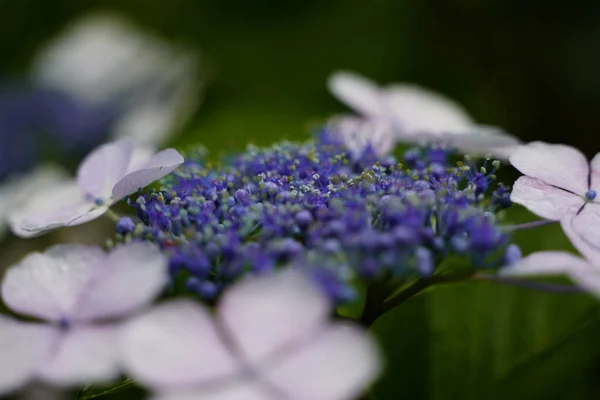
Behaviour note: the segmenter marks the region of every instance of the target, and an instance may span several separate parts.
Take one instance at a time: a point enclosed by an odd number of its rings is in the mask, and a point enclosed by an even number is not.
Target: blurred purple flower
[[[77,385],[108,381],[119,376],[120,367],[117,337],[121,325],[117,321],[143,308],[159,294],[167,280],[167,260],[153,245],[138,243],[119,247],[107,254],[99,248],[80,245],[57,245],[42,253],[33,253],[7,271],[1,288],[3,302],[15,312],[44,320],[47,324],[20,321],[0,315],[0,393],[11,391],[36,378],[58,385]]]
[[[325,400],[348,400],[356,398],[381,372],[380,354],[374,342],[368,334],[359,328],[344,323],[328,321],[332,311],[330,303],[308,278],[297,271],[286,271],[275,275],[245,280],[228,289],[220,300],[215,319],[206,307],[188,300],[181,300],[165,303],[130,321],[124,330],[121,348],[126,370],[134,379],[155,391],[157,400],[192,398],[264,400],[286,398]]]

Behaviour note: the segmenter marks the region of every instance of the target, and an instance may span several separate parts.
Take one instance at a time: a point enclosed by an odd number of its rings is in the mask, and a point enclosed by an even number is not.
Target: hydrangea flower
[[[124,330],[121,351],[128,372],[135,380],[156,391],[155,400],[196,399],[227,399],[268,400],[293,399],[330,400],[354,399],[379,375],[381,368],[380,356],[374,341],[362,329],[340,322],[330,322],[331,305],[326,297],[302,273],[288,271],[272,276],[246,280],[231,287],[220,300],[214,319],[207,307],[188,300],[180,300],[162,304],[143,315],[132,320]]]
[[[570,253],[558,251],[543,251],[532,254],[507,267],[500,270],[500,274],[506,276],[541,276],[566,275],[578,285],[596,296],[600,297],[600,251],[590,245],[587,241],[583,240],[580,234],[575,232],[571,224],[563,224],[564,230],[568,237],[583,256],[583,258]]]
[[[545,219],[560,221],[565,231],[571,231],[600,250],[600,204],[595,200],[600,189],[600,154],[596,155],[590,163],[580,151],[572,147],[560,144],[550,144],[542,142],[533,142],[522,146],[510,157],[511,164],[526,176],[520,177],[515,183],[510,197],[513,202],[524,206],[532,212]]]
[[[166,269],[167,259],[151,244],[136,243],[119,247],[108,254],[99,248],[80,245],[57,245],[42,253],[33,253],[8,270],[2,284],[2,299],[9,308],[18,313],[43,320],[48,323],[23,322],[6,316],[0,316],[0,393],[11,391],[34,379],[40,379],[54,384],[66,386],[108,381],[118,377],[121,369],[118,350],[119,320],[141,309],[157,296],[163,288],[167,278]]]
[[[33,63],[32,79],[40,87],[67,94],[82,104],[92,107],[109,107],[119,113],[110,130],[114,138],[131,137],[141,144],[155,146],[164,141],[168,134],[181,125],[196,108],[200,89],[198,56],[188,49],[175,46],[136,26],[123,17],[115,13],[103,12],[90,14],[76,21],[40,51]]]
[[[519,142],[516,138],[503,132],[498,128],[476,124],[462,106],[438,93],[410,84],[393,84],[382,89],[373,82],[354,73],[342,71],[333,74],[328,81],[329,90],[337,98],[360,114],[364,119],[344,116],[333,119],[329,129],[355,142],[357,136],[366,139],[374,132],[385,131],[376,137],[387,136],[386,144],[389,140],[405,142],[422,143],[426,141],[442,143],[469,152],[490,153],[497,157],[507,158]]]
[[[284,142],[262,149],[251,146],[221,167],[207,167],[202,155],[191,154],[181,169],[163,180],[160,191],[129,198],[129,203],[137,210],[138,222],[126,217],[117,223],[118,240],[149,240],[159,244],[171,257],[170,267],[174,291],[186,290],[212,302],[230,284],[248,275],[264,275],[289,265],[299,265],[310,272],[334,300],[341,303],[356,300],[354,282],[360,278],[367,282],[388,278],[405,281],[435,274],[441,261],[452,255],[468,258],[478,270],[499,267],[503,261],[497,252],[509,245],[509,238],[493,214],[510,203],[506,186],[499,186],[491,200],[484,197],[484,193],[493,191],[497,162],[449,164],[447,150],[436,147],[410,149],[404,156],[404,166],[391,156],[380,157],[368,146],[359,153],[350,151],[335,137],[325,133],[306,143]]]
[[[69,181],[56,185],[46,193],[38,193],[25,205],[11,216],[11,226],[14,233],[22,237],[31,237],[59,227],[79,225],[97,218],[107,212],[110,206],[129,195],[172,172],[184,161],[181,155],[173,149],[168,149],[152,155],[147,148],[135,148],[133,141],[128,138],[119,141],[102,145],[88,155],[80,165],[76,181]]]

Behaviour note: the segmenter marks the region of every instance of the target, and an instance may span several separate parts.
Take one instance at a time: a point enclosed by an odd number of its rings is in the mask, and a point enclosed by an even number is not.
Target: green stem
[[[118,222],[120,218],[117,214],[110,209],[108,209],[105,214],[106,218],[107,217],[114,222]]]

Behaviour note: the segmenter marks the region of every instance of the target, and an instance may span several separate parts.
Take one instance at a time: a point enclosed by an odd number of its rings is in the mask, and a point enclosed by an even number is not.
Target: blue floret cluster
[[[411,280],[436,274],[442,261],[452,256],[465,258],[475,270],[497,268],[511,251],[510,238],[498,222],[497,211],[510,206],[508,187],[494,182],[499,162],[463,160],[455,162],[456,156],[450,150],[437,146],[411,148],[398,158],[391,155],[379,156],[369,147],[359,154],[350,151],[334,136],[324,132],[304,143],[281,142],[266,148],[248,147],[245,151],[214,166],[207,162],[204,152],[189,154],[183,167],[163,180],[160,189],[130,197],[128,203],[135,208],[139,221],[125,216],[117,224],[117,240],[151,240],[169,253],[173,288],[193,293],[208,301],[214,300],[227,285],[249,275],[266,274],[283,267],[308,269],[330,297],[339,303],[351,302],[357,297],[356,282],[372,282],[382,279]]]

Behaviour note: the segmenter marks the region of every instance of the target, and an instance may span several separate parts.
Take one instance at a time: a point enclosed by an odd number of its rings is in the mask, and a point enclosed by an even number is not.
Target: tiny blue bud
[[[506,249],[503,256],[503,261],[505,266],[508,266],[513,264],[520,260],[522,258],[522,254],[521,250],[518,245],[514,244],[510,244]]]
[[[206,300],[210,300],[214,298],[217,294],[218,292],[218,288],[216,284],[210,281],[203,281],[197,288],[197,292],[202,298]]]
[[[434,270],[434,266],[432,253],[428,249],[420,247],[415,250],[415,255],[417,263],[417,269],[419,273],[423,276],[429,276],[433,274]]]
[[[94,204],[99,207],[104,205],[105,204],[105,200],[102,198],[99,197],[94,199]]]
[[[585,195],[586,199],[590,201],[594,200],[597,196],[597,192],[594,190],[588,190]]]
[[[132,218],[128,217],[123,217],[118,220],[118,221],[116,225],[116,232],[122,235],[129,234],[127,233],[132,233],[135,229],[136,225]]]
[[[309,211],[305,210],[302,210],[295,215],[295,221],[299,226],[304,228],[309,226],[313,221],[313,219],[312,215]]]

